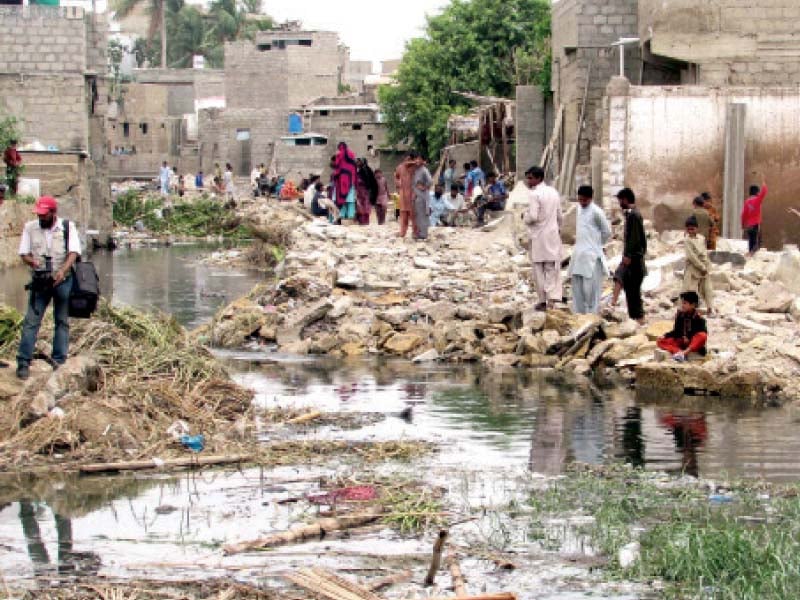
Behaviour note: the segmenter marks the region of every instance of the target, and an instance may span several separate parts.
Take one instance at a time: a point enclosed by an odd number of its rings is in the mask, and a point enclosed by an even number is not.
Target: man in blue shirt
[[[484,223],[484,218],[486,210],[501,211],[505,210],[506,202],[508,194],[504,184],[497,180],[496,174],[490,173],[488,177],[488,188],[484,197],[483,201],[478,203],[477,209],[478,225],[480,228]]]
[[[474,160],[470,162],[470,170],[467,176],[472,185],[468,187],[469,190],[473,190],[477,187],[485,188],[486,184],[486,177],[482,169],[478,165],[477,161]]]

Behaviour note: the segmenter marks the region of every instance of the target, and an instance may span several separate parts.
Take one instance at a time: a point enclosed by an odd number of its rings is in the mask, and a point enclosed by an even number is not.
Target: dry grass
[[[94,356],[101,370],[100,390],[90,395],[69,395],[60,404],[66,414],[64,418],[44,418],[30,423],[27,414],[28,398],[18,396],[0,417],[0,459],[5,467],[59,460],[68,462],[126,460],[156,456],[165,457],[186,452],[165,431],[176,420],[186,421],[193,434],[205,434],[207,452],[231,453],[236,443],[253,443],[247,433],[252,417],[252,392],[233,383],[224,369],[206,350],[192,343],[174,319],[161,315],[144,313],[103,304],[94,319],[76,323],[72,332],[72,352]]]

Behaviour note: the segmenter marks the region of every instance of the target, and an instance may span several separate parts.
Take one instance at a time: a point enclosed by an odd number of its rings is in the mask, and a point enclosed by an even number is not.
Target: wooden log
[[[448,530],[441,530],[434,545],[433,550],[431,564],[427,575],[424,582],[425,586],[430,586],[434,585],[436,575],[440,567],[442,555],[448,535]]]
[[[156,459],[137,461],[106,463],[96,463],[83,465],[78,468],[80,474],[101,473],[158,469],[195,468],[209,466],[240,463],[252,460],[252,455],[235,455],[231,456],[209,456],[205,457],[197,456],[178,459],[160,460]]]
[[[459,564],[457,556],[452,552],[447,555],[446,564],[451,575],[453,586],[457,598],[459,598],[467,596],[467,590],[464,577]]]
[[[501,592],[497,593],[493,593],[478,595],[461,597],[459,600],[517,600],[516,594],[508,592]],[[429,598],[425,600],[454,600],[451,598],[443,598]]]
[[[293,425],[302,424],[315,420],[322,416],[322,413],[318,411],[314,411],[293,418],[286,421],[285,424],[289,425]]]
[[[313,538],[322,538],[326,533],[330,532],[356,528],[373,523],[381,516],[380,507],[375,507],[365,513],[354,515],[345,515],[334,518],[324,518],[310,524],[297,524],[288,530],[266,536],[253,540],[224,545],[223,551],[226,556],[254,550],[259,550],[292,543],[298,543]]]
[[[372,582],[367,586],[370,591],[376,592],[400,583],[404,583],[410,580],[413,574],[409,569],[404,571],[383,577]]]
[[[307,568],[284,576],[297,585],[330,600],[382,600],[381,598],[365,588],[347,580],[327,570],[320,568]]]

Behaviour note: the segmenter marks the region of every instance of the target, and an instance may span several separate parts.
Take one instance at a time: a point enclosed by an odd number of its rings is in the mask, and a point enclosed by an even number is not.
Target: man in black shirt
[[[617,197],[621,208],[624,212],[624,246],[622,264],[622,282],[625,293],[629,316],[644,325],[644,311],[641,293],[641,286],[646,274],[645,257],[647,250],[647,242],[642,217],[635,205],[636,200],[634,192],[627,187],[618,192]]]

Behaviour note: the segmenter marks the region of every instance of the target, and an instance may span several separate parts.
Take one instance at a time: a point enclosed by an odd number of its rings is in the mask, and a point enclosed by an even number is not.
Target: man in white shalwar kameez
[[[578,314],[590,314],[599,312],[600,299],[603,281],[609,274],[604,254],[603,247],[611,237],[612,233],[609,223],[600,207],[593,202],[593,189],[589,186],[581,186],[578,191],[578,201],[580,205],[576,217],[576,241],[570,263],[569,273],[572,282],[573,302],[573,311]]]
[[[562,222],[562,215],[560,195],[555,189],[544,183],[544,171],[539,167],[533,167],[526,172],[526,184],[530,190],[529,205],[527,212],[523,216],[524,222],[528,226],[531,246],[530,258],[532,265],[532,273],[539,300],[536,309],[541,310],[552,308],[555,302],[561,301],[563,296],[561,277],[562,245],[560,233]]]

